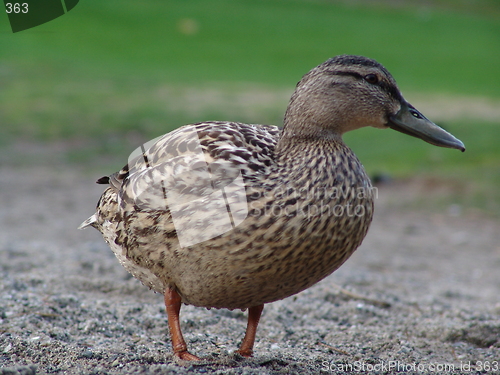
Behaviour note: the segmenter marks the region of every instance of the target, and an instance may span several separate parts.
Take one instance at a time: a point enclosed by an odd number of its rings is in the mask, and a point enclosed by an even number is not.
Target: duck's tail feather
[[[95,213],[82,223],[78,228],[79,230],[84,229],[89,226],[93,226],[93,225],[97,220],[96,213]]]
[[[109,184],[109,180],[110,180],[109,176],[105,176],[100,178],[95,182],[98,184]]]

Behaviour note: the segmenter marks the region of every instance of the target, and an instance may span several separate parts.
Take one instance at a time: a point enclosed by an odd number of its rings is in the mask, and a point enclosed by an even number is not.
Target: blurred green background
[[[420,141],[389,130],[364,129],[347,135],[346,140],[371,174],[387,174],[397,179],[419,178],[428,181],[441,181],[450,188],[442,199],[447,204],[456,202],[500,217],[500,0],[344,1],[324,0],[154,0],[142,1],[120,0],[82,0],[71,12],[42,26],[12,34],[6,15],[0,17],[0,147],[0,161],[4,164],[26,164],[57,161],[71,165],[96,165],[117,168],[124,164],[130,151],[141,143],[184,124],[208,120],[225,120],[280,124],[295,83],[309,70],[330,57],[344,53],[365,55],[376,59],[391,71],[407,99],[433,120],[461,139],[467,147],[466,153],[437,148]]]

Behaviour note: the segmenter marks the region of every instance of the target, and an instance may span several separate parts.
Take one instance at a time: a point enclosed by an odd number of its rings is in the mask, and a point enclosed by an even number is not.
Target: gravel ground
[[[103,187],[92,183],[100,176],[62,166],[56,168],[26,167],[2,167],[0,175],[0,274],[0,374],[68,373],[85,374],[159,374],[213,373],[222,374],[335,373],[344,370],[360,373],[476,373],[500,373],[500,223],[477,214],[461,213],[459,207],[436,208],[431,212],[406,208],[415,189],[413,183],[395,183],[380,187],[374,222],[364,243],[342,268],[315,286],[293,297],[267,305],[260,324],[253,358],[245,359],[233,353],[244,335],[247,314],[241,311],[213,310],[183,306],[180,319],[191,352],[205,358],[200,364],[176,362],[172,356],[162,296],[150,291],[125,273],[96,230],[77,231],[76,227],[91,214]]]

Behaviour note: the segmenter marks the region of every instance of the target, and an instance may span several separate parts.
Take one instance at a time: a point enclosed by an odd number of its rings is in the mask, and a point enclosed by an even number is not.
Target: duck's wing
[[[274,163],[273,153],[279,131],[276,127],[231,123],[216,122],[218,123],[203,123],[185,126],[147,143],[133,152],[127,164],[123,169],[109,177],[109,184],[118,191],[122,202],[129,203],[133,201],[138,208],[153,210],[163,206],[167,197],[171,204],[186,202],[210,195],[213,191],[227,186],[240,176],[249,177],[253,174],[262,173]]]
[[[208,236],[212,232],[203,227],[209,223],[218,234],[225,232],[221,227],[235,225],[247,216],[246,181],[259,179],[269,173],[275,164],[274,149],[280,131],[278,127],[225,122],[211,122],[184,126],[143,145],[132,153],[126,166],[113,175],[99,179],[98,183],[108,184],[117,195],[117,202],[123,217],[132,216],[140,212],[154,212],[166,219],[174,221],[178,235],[186,229],[185,233],[194,233],[198,230]],[[96,219],[94,215],[83,223],[82,227],[90,225]],[[227,211],[232,214],[228,222]]]

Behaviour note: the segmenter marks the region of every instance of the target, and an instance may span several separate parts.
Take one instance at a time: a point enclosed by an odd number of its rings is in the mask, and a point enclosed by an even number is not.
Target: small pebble
[[[93,352],[89,350],[85,350],[81,355],[82,357],[90,359],[94,356]]]

